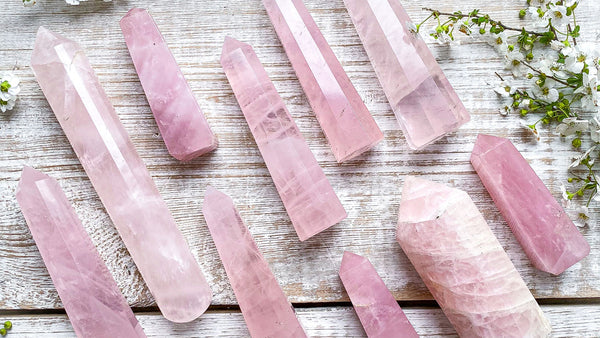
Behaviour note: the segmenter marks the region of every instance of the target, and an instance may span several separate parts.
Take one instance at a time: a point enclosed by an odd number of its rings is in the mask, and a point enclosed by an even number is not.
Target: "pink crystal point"
[[[209,186],[206,191],[203,207],[203,213],[212,237],[227,274],[252,337],[307,337],[294,312],[293,308],[282,290],[236,209],[231,198],[225,194]]]
[[[418,337],[418,335],[406,316],[368,259],[347,251],[344,253],[339,273],[340,277],[349,296],[353,304],[355,310],[369,338],[383,337],[401,337],[405,338]]]
[[[425,43],[417,34],[412,33],[406,25],[412,22],[398,0],[344,0],[345,4],[379,80],[409,144],[412,149],[420,149],[458,128],[469,120],[470,116]]]
[[[466,192],[437,183],[409,176],[405,179],[400,207],[397,240],[436,300],[461,337],[546,337],[551,329],[540,308],[507,255],[473,202]]]
[[[77,336],[82,337],[146,337],[141,327],[76,214],[63,191],[56,180],[30,167],[25,167],[17,189],[16,197],[38,248],[61,299]]]
[[[140,80],[164,141],[170,154],[178,160],[186,161],[211,151],[217,147],[217,141],[206,120],[188,83],[185,79],[178,65],[153,19],[145,9],[133,8],[121,19],[120,24],[128,48]]]
[[[280,97],[276,91],[267,74],[250,45],[238,41],[228,37],[225,41],[221,58],[221,63],[273,180],[301,242],[341,221],[347,215],[342,205]]]
[[[32,57],[32,67],[38,82],[80,161],[121,236],[127,248],[164,316],[173,322],[188,322],[200,316],[209,306],[211,299],[211,291],[199,267],[145,166],[135,149],[125,129],[119,120],[87,58],[78,44],[40,26],[38,32]]]
[[[477,173],[532,263],[537,268],[543,271],[558,275],[588,255],[590,251],[590,246],[556,200],[525,159],[508,139],[487,135],[479,134],[471,158],[471,162]]]
[[[338,162],[343,162],[351,159],[370,149],[376,144],[383,139],[383,134],[380,130],[328,44],[305,6],[301,0],[263,0],[264,5],[301,84]]]

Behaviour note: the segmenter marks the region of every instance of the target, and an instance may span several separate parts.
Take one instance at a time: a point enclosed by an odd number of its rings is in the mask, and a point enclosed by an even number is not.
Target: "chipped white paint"
[[[592,247],[590,256],[557,278],[538,271],[531,266],[467,160],[478,132],[508,137],[516,144],[557,198],[572,154],[570,144],[542,134],[542,142],[533,144],[515,116],[501,117],[497,112],[502,103],[485,84],[494,80],[493,71],[503,72],[500,59],[486,44],[464,38],[462,46],[444,47],[430,44],[436,57],[472,116],[472,121],[453,134],[419,152],[410,152],[341,1],[306,0],[307,6],[385,135],[384,141],[354,162],[338,165],[335,160],[259,0],[169,1],[141,1],[90,2],[71,7],[57,0],[41,0],[34,8],[23,8],[17,0],[3,2],[0,20],[7,29],[0,30],[0,72],[13,68],[22,81],[21,95],[14,112],[0,117],[0,309],[37,308],[61,308],[61,304],[13,196],[22,167],[27,164],[57,178],[129,302],[135,306],[150,306],[154,302],[41,92],[28,65],[36,30],[40,24],[80,42],[120,117],[202,267],[214,292],[214,304],[235,304],[235,299],[200,211],[204,190],[208,183],[231,196],[282,287],[292,302],[323,302],[348,300],[336,273],[344,250],[350,250],[369,258],[398,300],[430,299],[428,292],[393,237],[403,179],[408,173],[459,187],[471,195],[536,298],[600,297],[600,235],[598,226],[580,229]],[[349,214],[346,220],[304,243],[299,242],[218,61],[224,36],[228,35],[252,44]],[[180,163],[167,153],[146,101],[117,23],[121,16],[134,6],[146,7],[157,22],[220,141],[219,149],[190,163]],[[419,9],[424,6],[446,10],[481,8],[510,24],[518,23],[515,10],[525,1],[467,0],[450,2],[438,0],[404,0],[405,7],[416,23],[427,14]],[[600,2],[583,0],[578,10],[578,19],[584,26],[582,40],[595,40],[595,29],[600,25]],[[313,325],[334,325],[340,317],[325,317]],[[211,314],[219,318],[235,317],[241,323],[238,314]],[[159,322],[157,332],[165,332],[168,323]],[[206,320],[207,330],[218,328]],[[148,317],[146,327],[152,327],[153,317]],[[597,205],[592,211],[600,218]],[[348,335],[357,330],[355,323]]]

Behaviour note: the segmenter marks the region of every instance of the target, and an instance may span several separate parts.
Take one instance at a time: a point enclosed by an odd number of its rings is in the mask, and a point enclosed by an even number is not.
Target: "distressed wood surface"
[[[30,71],[29,61],[37,27],[43,25],[81,43],[107,93],[205,273],[214,293],[213,305],[233,305],[236,301],[201,213],[201,202],[208,183],[232,196],[257,243],[290,300],[296,304],[348,301],[337,273],[344,249],[369,257],[398,301],[432,299],[393,237],[404,176],[411,174],[453,185],[469,192],[536,298],[577,298],[600,300],[600,237],[597,224],[580,229],[592,247],[590,256],[557,278],[533,269],[467,160],[478,132],[508,137],[512,140],[558,199],[572,152],[569,142],[562,142],[544,130],[537,144],[521,126],[516,116],[502,117],[497,113],[502,104],[486,83],[495,81],[493,70],[503,73],[501,60],[489,46],[475,39],[463,38],[462,45],[430,47],[473,118],[463,128],[417,154],[410,152],[341,0],[305,2],[386,137],[379,145],[358,160],[341,166],[336,163],[263,7],[258,0],[169,1],[113,0],[112,4],[94,0],[72,8],[60,0],[40,0],[35,8],[22,8],[19,0],[2,1],[0,40],[0,73],[13,68],[22,81],[22,91],[15,111],[0,118],[0,309],[56,309],[62,306],[14,198],[15,190],[23,165],[31,165],[58,179],[131,306],[143,307],[155,304]],[[299,242],[219,63],[221,45],[226,34],[252,44],[349,214],[346,220],[306,242]],[[146,7],[155,18],[200,103],[221,145],[215,152],[186,164],[169,157],[151,114],[118,25],[119,18],[135,6]],[[516,14],[525,1],[468,0],[458,1],[424,0],[403,0],[406,8],[415,20],[424,18],[423,6],[447,10],[481,8],[508,24],[519,24]],[[591,0],[583,0],[577,13],[583,28],[582,41],[596,41],[600,4]],[[61,325],[55,317],[30,318],[32,325]],[[147,327],[152,327],[155,316],[143,317]],[[445,323],[432,331],[435,335],[449,328]],[[345,309],[338,318],[353,318]],[[156,325],[158,331],[167,329],[164,321]],[[359,329],[356,323],[348,329],[351,335]],[[301,310],[307,317],[316,310]],[[598,205],[592,209],[598,218]]]
[[[158,314],[136,313],[136,316],[148,337],[173,337],[250,336],[244,322],[241,313],[237,311],[209,311],[196,321],[185,324],[176,324],[168,321]],[[324,307],[296,309],[296,314],[310,337],[367,337],[352,307],[343,306],[332,308]],[[600,324],[600,307],[585,305],[566,306],[562,305],[548,305],[542,307],[545,314],[553,326],[552,337],[599,337],[598,328]],[[19,315],[10,317],[14,323],[9,337],[26,337],[37,338],[54,337],[59,338],[76,337],[66,315]],[[454,329],[441,310],[421,307],[404,307],[405,313],[421,337],[458,337]],[[1,315],[0,320],[5,320]]]

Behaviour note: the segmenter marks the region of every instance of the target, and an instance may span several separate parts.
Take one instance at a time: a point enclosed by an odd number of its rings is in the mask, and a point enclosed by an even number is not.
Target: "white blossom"
[[[515,77],[521,76],[525,72],[523,63],[525,59],[524,55],[520,52],[515,50],[509,52],[504,56],[505,68],[511,71]]]
[[[600,105],[600,92],[598,91],[598,87],[600,84],[598,77],[597,71],[595,67],[589,67],[589,73],[582,73],[582,86],[577,89],[574,93],[578,93],[583,95],[581,99],[581,108],[585,111],[596,111],[598,106]]]
[[[36,4],[36,0],[23,0],[23,5],[26,7],[30,7],[35,5]]]
[[[524,120],[521,120],[520,123],[521,127],[525,128],[527,130],[531,133],[532,133],[535,139],[535,140],[539,142],[541,139],[541,137],[537,129],[533,126],[529,124]]]
[[[415,34],[417,34],[418,30],[418,28],[415,23],[411,21],[407,21],[406,24],[407,29],[412,33]]]
[[[18,77],[13,74],[6,74],[0,78],[0,110],[3,112],[13,109],[18,95],[21,89],[20,86],[20,81]]]
[[[513,94],[514,94],[516,90],[517,89],[512,86],[506,81],[501,81],[493,90],[499,95],[503,97],[508,97]]]
[[[600,143],[600,119],[599,114],[596,114],[590,121],[590,136],[592,141],[598,143]]]
[[[560,51],[561,49],[565,47],[564,43],[556,40],[552,40],[550,43],[550,47],[554,50],[556,51]]]
[[[557,27],[561,28],[567,25],[571,21],[571,17],[567,15],[567,7],[563,5],[558,5],[554,3],[550,3],[548,11],[545,12],[544,18],[547,20],[551,20],[552,24]]]
[[[556,128],[556,132],[562,136],[569,136],[574,134],[578,132],[583,132],[589,129],[589,120],[581,120],[576,117],[570,117],[564,119]]]
[[[594,215],[592,214],[587,206],[577,206],[571,201],[567,201],[565,208],[567,211],[567,213],[573,222],[577,227],[583,227],[594,224],[595,220]]]
[[[588,149],[585,153],[583,153],[579,156],[573,159],[575,160],[569,165],[569,169],[571,169],[575,168],[580,165],[583,160],[587,158],[590,153],[596,149],[596,146],[592,146],[592,147]]]
[[[586,59],[586,55],[583,53],[576,47],[566,47],[561,50],[561,52],[565,57],[565,68],[569,71],[575,73],[580,73],[584,67],[584,63]]]
[[[529,7],[527,11],[529,19],[529,25],[527,25],[527,28],[533,30],[544,28],[548,25],[548,23],[545,17],[545,13],[541,8],[531,6],[533,7]]]

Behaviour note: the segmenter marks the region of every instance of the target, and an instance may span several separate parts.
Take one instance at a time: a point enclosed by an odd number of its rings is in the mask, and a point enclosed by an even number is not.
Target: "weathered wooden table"
[[[418,154],[410,152],[341,0],[305,1],[310,11],[386,136],[379,145],[355,162],[337,165],[261,3],[257,0],[169,1],[115,0],[111,3],[92,1],[69,7],[61,0],[39,0],[34,8],[23,8],[20,0],[3,0],[0,11],[0,73],[13,69],[22,80],[22,92],[15,111],[0,116],[0,320],[12,319],[14,326],[10,337],[70,337],[75,335],[13,195],[23,166],[28,164],[57,178],[149,337],[183,336],[248,335],[234,296],[201,213],[201,202],[207,183],[231,194],[265,258],[294,306],[307,333],[314,336],[365,336],[337,274],[344,249],[369,257],[422,336],[452,336],[456,334],[395,241],[395,226],[404,175],[418,175],[464,189],[471,195],[550,320],[556,336],[600,336],[600,230],[596,224],[580,229],[593,248],[589,256],[557,278],[535,270],[526,258],[468,161],[477,133],[488,133],[511,138],[556,197],[560,197],[559,183],[566,179],[566,168],[574,154],[570,145],[542,132],[542,141],[536,143],[520,125],[518,116],[502,117],[497,113],[502,104],[486,83],[495,81],[493,71],[504,73],[501,60],[491,47],[475,39],[462,38],[462,45],[442,46],[430,43],[434,54],[472,116],[472,122]],[[28,65],[36,30],[41,24],[81,43],[119,115],[207,277],[214,294],[213,306],[200,319],[184,325],[167,322],[159,313],[145,285],[38,86]],[[349,214],[346,220],[304,243],[299,242],[219,63],[222,43],[227,35],[252,44]],[[160,137],[117,23],[127,10],[133,7],[146,7],[157,22],[221,143],[217,151],[188,163],[180,163],[169,155]],[[480,8],[508,23],[518,24],[517,11],[526,1],[468,0],[457,1],[425,0],[403,0],[404,5],[415,21],[426,16],[421,7],[432,7],[447,11]],[[584,31],[581,40],[596,41],[600,22],[600,2],[583,0],[577,12]],[[595,205],[592,212],[599,218],[600,209]]]

